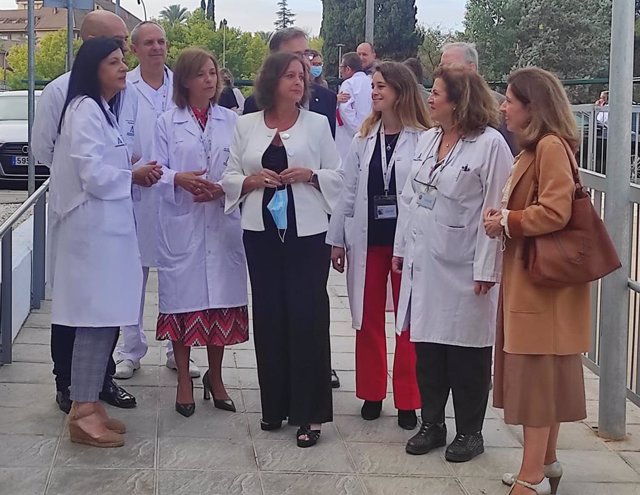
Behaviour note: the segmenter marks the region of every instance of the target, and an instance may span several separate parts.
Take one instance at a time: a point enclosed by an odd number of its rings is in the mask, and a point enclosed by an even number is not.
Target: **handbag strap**
[[[545,136],[556,136],[562,143],[569,159],[575,186],[574,193],[574,200],[578,191],[584,191],[584,186],[582,183],[576,158],[570,146],[566,140],[558,135],[549,133],[543,136],[538,143],[539,144]],[[534,196],[534,203],[538,203],[539,177],[539,167],[538,167],[537,158],[534,162],[534,167],[535,171],[534,178],[535,189]]]

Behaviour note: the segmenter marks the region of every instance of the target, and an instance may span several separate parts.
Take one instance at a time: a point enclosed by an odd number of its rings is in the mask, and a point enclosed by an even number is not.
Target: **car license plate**
[[[11,162],[12,161],[12,166],[28,166],[28,156],[12,156]]]

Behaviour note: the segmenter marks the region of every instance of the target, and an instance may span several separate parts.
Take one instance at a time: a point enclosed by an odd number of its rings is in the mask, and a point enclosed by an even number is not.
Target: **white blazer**
[[[52,260],[55,279],[53,286],[51,323],[75,327],[116,327],[136,324],[139,318],[142,271],[138,249],[131,195],[132,176],[128,149],[119,128],[111,126],[96,102],[87,97],[79,97],[71,103],[65,115],[62,131],[57,140],[51,170],[50,207],[58,222],[54,239],[57,256]]]
[[[237,116],[234,112],[216,105],[210,109],[207,125],[204,133],[186,109],[175,108],[162,115],[157,122],[155,159],[164,167],[164,173],[159,185],[159,301],[160,312],[169,314],[182,313],[215,308],[227,308],[243,306],[248,303],[245,255],[243,245],[239,211],[227,216],[224,212],[224,199],[195,204],[192,194],[175,185],[175,175],[179,172],[207,169],[206,179],[217,183],[222,176],[229,156],[229,148]],[[206,160],[210,142],[212,150]]]
[[[160,91],[164,95],[157,109],[156,103],[149,93],[149,89],[144,82],[140,73],[140,66],[127,74],[127,79],[138,92],[138,110],[135,125],[136,138],[139,143],[140,153],[139,160],[134,167],[146,164],[154,153],[154,147],[155,123],[160,115],[176,106],[173,102],[173,73],[165,67],[165,81]],[[133,185],[132,192],[141,259],[144,267],[157,267],[158,255],[158,188]]]
[[[336,142],[341,158],[345,159],[349,151],[353,137],[356,135],[365,119],[369,116],[372,110],[372,87],[371,78],[364,72],[357,72],[350,78],[344,81],[341,86],[340,91],[350,94],[350,99],[345,103],[338,104],[338,109],[343,125],[337,122],[336,135]]]
[[[442,135],[440,128],[433,128],[423,135],[401,198],[394,250],[394,254],[404,258],[397,322],[398,332],[410,328],[411,341],[453,345],[465,347],[486,347],[494,345],[498,294],[499,290],[496,286],[486,295],[475,296],[474,285],[475,281],[500,282],[502,259],[500,239],[490,239],[485,233],[482,216],[486,208],[500,208],[503,188],[510,173],[513,157],[505,140],[497,130],[488,128],[478,136],[461,138],[437,173],[431,176],[437,188],[435,204],[430,209],[419,204],[431,171],[437,160],[437,151]]]
[[[331,219],[327,239],[329,245],[346,248],[347,266],[347,286],[352,317],[352,327],[359,330],[362,325],[364,290],[366,271],[368,228],[368,187],[369,169],[380,128],[379,122],[367,136],[355,135],[350,152],[343,164],[345,180],[340,203]],[[394,171],[396,180],[397,196],[401,193],[410,171],[417,144],[420,138],[426,131],[406,127],[400,135],[396,146]]]
[[[312,169],[318,177],[320,190],[307,184],[295,183],[291,185],[295,202],[297,233],[301,237],[314,235],[328,231],[328,217],[332,212],[338,201],[342,188],[343,173],[339,156],[326,117],[301,108],[298,119],[291,129],[280,133],[287,155],[289,168],[300,167]],[[225,211],[231,214],[242,202],[242,229],[253,231],[264,231],[262,211],[263,189],[255,190],[243,196],[241,191],[244,181],[248,176],[258,173],[262,170],[262,156],[273,140],[277,130],[268,128],[264,121],[264,111],[239,117],[231,147],[229,162],[221,183],[226,195]]]

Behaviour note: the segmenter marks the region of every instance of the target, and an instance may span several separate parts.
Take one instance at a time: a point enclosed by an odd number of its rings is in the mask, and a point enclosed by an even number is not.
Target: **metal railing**
[[[19,220],[33,207],[33,238],[30,305],[30,309],[38,309],[45,295],[46,211],[46,193],[49,187],[49,180],[47,180],[0,226],[0,243],[1,247],[0,264],[1,268],[0,291],[0,365],[11,363],[12,359],[13,313],[13,278],[12,274],[13,256],[13,231]]]
[[[580,145],[578,160],[584,185],[590,190],[595,208],[606,220],[605,199],[609,187],[606,175],[607,167],[627,166],[629,170],[631,221],[629,226],[631,255],[628,265],[629,269],[628,296],[629,300],[628,355],[619,357],[626,360],[628,398],[636,404],[640,406],[640,151],[640,106],[633,106],[630,126],[631,138],[630,159],[628,164],[607,164],[608,126],[607,126],[609,107],[598,107],[594,105],[573,105],[573,109],[580,133]],[[603,283],[600,281],[592,285],[592,318],[593,322],[592,337],[593,346],[586,356],[585,364],[595,372],[599,372],[600,356],[600,339],[605,334],[602,322],[602,315],[607,308],[602,307]]]

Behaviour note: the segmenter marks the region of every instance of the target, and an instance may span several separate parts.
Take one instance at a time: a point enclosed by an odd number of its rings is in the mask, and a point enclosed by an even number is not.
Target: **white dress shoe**
[[[551,488],[551,494],[555,495],[563,473],[562,465],[558,460],[552,463],[544,466],[544,473],[545,477],[549,479],[550,484]],[[513,473],[505,473],[502,478],[502,482],[506,485],[511,486],[515,483],[517,475]]]
[[[189,371],[190,377],[195,378],[200,377],[201,373],[198,367],[192,359],[190,359],[189,364]],[[177,372],[177,366],[174,358],[167,358],[166,365],[169,369],[176,370]]]
[[[541,482],[537,484],[533,484],[528,482],[516,479],[509,492],[509,495],[513,490],[516,485],[520,485],[525,487],[532,491],[537,495],[551,495],[551,486],[548,478],[545,477]]]
[[[112,378],[119,379],[127,379],[131,378],[134,374],[134,372],[140,368],[140,363],[135,363],[131,360],[127,359],[123,359],[116,362],[116,370]]]

